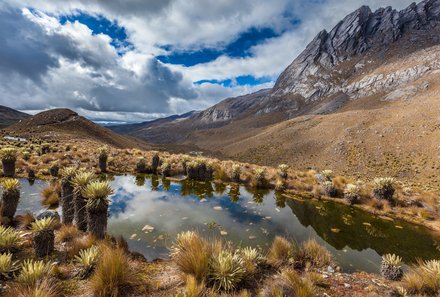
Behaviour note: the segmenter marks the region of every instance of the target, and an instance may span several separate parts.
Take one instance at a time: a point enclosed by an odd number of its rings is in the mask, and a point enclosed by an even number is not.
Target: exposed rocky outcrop
[[[293,94],[302,96],[307,103],[341,91],[355,98],[371,94],[384,86],[396,85],[400,82],[405,83],[418,78],[433,67],[438,67],[438,62],[435,65],[416,67],[387,75],[368,76],[353,84],[349,84],[349,80],[358,72],[364,69],[366,64],[382,62],[385,58],[393,55],[391,51],[394,43],[401,40],[400,50],[409,53],[415,50],[440,43],[439,33],[440,15],[440,0],[426,0],[416,5],[414,4],[399,12],[389,7],[372,12],[369,7],[364,6],[349,15],[339,23],[329,32],[325,30],[321,32],[280,76],[273,89],[271,97],[285,97]],[[370,85],[374,90],[358,91]],[[397,55],[400,49],[395,49]]]

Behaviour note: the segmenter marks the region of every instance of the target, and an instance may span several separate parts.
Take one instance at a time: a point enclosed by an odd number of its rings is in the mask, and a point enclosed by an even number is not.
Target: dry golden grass
[[[292,261],[295,254],[296,249],[295,245],[283,237],[277,236],[274,240],[269,250],[266,258],[268,263],[276,267],[280,267],[281,265],[286,264],[290,261]]]
[[[15,284],[8,288],[5,293],[4,297],[57,297],[61,296],[60,291],[54,280],[46,279],[48,278],[43,278],[36,283],[31,285],[21,284]]]
[[[100,245],[100,258],[92,275],[89,282],[90,290],[97,296],[105,296],[114,297],[121,296],[122,293],[126,294],[133,290],[138,290],[141,283],[140,277],[134,270],[131,262],[125,253],[120,249],[116,249],[112,248],[107,245]]]
[[[58,230],[56,234],[56,238],[55,238],[57,242],[63,243],[67,242],[71,242],[77,238],[79,234],[79,231],[76,226],[72,225],[62,225]]]

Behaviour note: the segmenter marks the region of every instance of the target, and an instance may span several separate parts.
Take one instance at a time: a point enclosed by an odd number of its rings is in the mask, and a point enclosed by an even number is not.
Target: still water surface
[[[440,239],[427,229],[400,221],[385,220],[347,206],[331,202],[301,201],[286,198],[280,194],[272,191],[251,191],[242,186],[233,186],[213,183],[181,182],[171,182],[156,176],[114,176],[111,181],[115,193],[111,198],[110,214],[108,232],[116,236],[124,236],[128,241],[130,248],[145,255],[149,259],[166,258],[173,240],[180,231],[196,230],[208,237],[220,237],[240,245],[260,247],[266,250],[275,236],[280,235],[300,243],[309,239],[315,239],[331,251],[339,265],[346,271],[360,270],[378,273],[382,254],[395,253],[401,256],[407,264],[413,262],[418,258],[425,259],[440,258]],[[22,196],[19,206],[18,214],[28,211],[37,212],[42,210],[39,193],[48,184],[43,181],[37,181],[31,186],[27,180],[22,180]]]

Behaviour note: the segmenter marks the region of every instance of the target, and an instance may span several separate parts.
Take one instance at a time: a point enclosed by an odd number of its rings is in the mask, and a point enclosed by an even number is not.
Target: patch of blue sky
[[[61,24],[64,24],[68,21],[73,22],[77,21],[82,24],[87,26],[91,30],[93,34],[105,34],[112,38],[111,44],[115,47],[118,51],[123,52],[134,47],[129,41],[127,33],[124,27],[120,26],[116,21],[111,21],[103,16],[100,15],[96,16],[81,12],[76,14],[68,15],[61,16],[59,19]]]
[[[204,83],[217,84],[221,85],[225,87],[233,87],[239,85],[241,86],[246,85],[252,86],[259,85],[271,82],[274,80],[270,77],[258,77],[258,78],[251,75],[242,75],[244,76],[239,76],[233,79],[219,80],[201,80],[194,83],[194,84],[199,85],[203,84]]]
[[[207,48],[195,51],[174,51],[173,46],[171,45],[162,46],[162,49],[169,52],[169,55],[156,56],[161,62],[165,63],[183,65],[188,67],[203,63],[206,63],[214,60],[220,56],[224,55],[235,58],[241,58],[251,56],[250,49],[254,46],[260,44],[269,39],[280,36],[283,32],[277,32],[270,28],[252,28],[243,33],[234,41],[224,46],[220,46],[219,48]]]

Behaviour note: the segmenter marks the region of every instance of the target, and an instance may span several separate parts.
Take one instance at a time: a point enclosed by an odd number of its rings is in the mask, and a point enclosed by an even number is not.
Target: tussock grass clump
[[[94,236],[89,234],[83,236],[77,237],[72,240],[67,247],[67,251],[68,255],[70,258],[74,258],[74,256],[78,255],[81,250],[85,250],[91,248],[96,242],[96,240]]]
[[[282,180],[277,180],[275,186],[275,190],[278,191],[284,191],[286,189],[286,185],[284,181]]]
[[[12,228],[10,227],[5,227],[1,225],[0,226],[0,253],[10,252],[14,252],[18,249],[21,244],[21,241],[20,234]]]
[[[8,218],[10,221],[14,218],[18,205],[20,197],[20,184],[19,180],[11,178],[7,178],[0,183],[3,189],[1,208],[1,214],[0,212],[1,217]]]
[[[344,197],[347,202],[352,205],[360,202],[360,187],[354,184],[348,184],[344,190]]]
[[[5,297],[56,297],[61,296],[57,286],[54,281],[46,278],[37,281],[34,285],[19,284],[15,284],[8,288],[5,294]]]
[[[157,173],[157,170],[160,164],[160,157],[158,153],[159,152],[153,152],[152,159],[152,165],[153,173]]]
[[[34,215],[30,212],[26,212],[25,214],[21,215],[19,215],[16,217],[18,221],[19,227],[19,228],[24,229],[29,229],[32,223],[36,220]]]
[[[75,262],[80,266],[81,270],[79,274],[82,277],[86,277],[90,275],[93,271],[99,258],[99,250],[97,246],[92,246],[91,248],[79,251],[79,254],[75,256]]]
[[[90,279],[90,290],[97,296],[120,296],[123,291],[126,295],[129,290],[140,285],[140,280],[138,275],[133,269],[133,265],[123,250],[112,248],[106,245],[101,245],[99,248],[99,252],[100,256],[95,268],[95,270]]]
[[[56,225],[54,218],[50,217],[38,220],[31,224],[31,230],[34,232],[33,237],[33,244],[36,256],[39,257],[44,257],[52,253],[54,249],[54,240],[55,236],[54,233],[54,229]]]
[[[274,240],[269,250],[266,258],[268,263],[273,266],[279,267],[293,261],[296,249],[295,245],[283,237],[277,236]]]
[[[198,159],[193,161],[187,164],[187,175],[188,179],[193,180],[205,181],[209,181],[213,179],[214,169],[213,165],[206,160],[201,158]]]
[[[218,254],[213,256],[210,261],[209,266],[210,268],[209,279],[213,284],[214,288],[218,290],[231,291],[237,288],[238,284],[243,280],[245,273],[244,264],[243,260],[239,254],[224,250]]]
[[[13,255],[10,253],[2,253],[4,254],[0,254],[0,280],[5,280],[11,278],[14,273],[19,269],[18,261],[14,261],[12,258]]]
[[[68,225],[62,225],[58,230],[56,236],[56,241],[59,242],[64,243],[73,241],[73,240],[79,236],[79,231],[76,226]]]
[[[395,179],[390,177],[385,177],[387,178],[375,178],[373,182],[373,194],[374,198],[392,201],[395,190]]]
[[[183,232],[177,235],[177,238],[171,250],[171,256],[174,262],[183,273],[194,276],[199,283],[205,280],[209,271],[209,264],[211,253],[211,249],[209,243],[198,234],[192,231],[186,231],[188,232]]]
[[[300,248],[297,257],[297,263],[304,267],[310,265],[313,267],[323,267],[332,264],[332,257],[330,253],[327,249],[320,245],[313,238],[303,243]]]
[[[404,287],[410,295],[417,295],[438,296],[440,289],[440,260],[431,260],[429,261],[419,261],[419,263],[411,268],[409,272],[404,276],[403,281]]]
[[[21,266],[21,271],[17,279],[18,282],[24,284],[31,285],[44,278],[49,276],[53,273],[54,265],[53,263],[46,262],[42,261],[30,260],[25,260]]]
[[[282,289],[283,295],[280,296],[291,296],[306,297],[310,297],[314,296],[314,289],[313,285],[310,281],[306,279],[302,279],[296,271],[290,268],[286,268],[281,271],[280,276],[283,286],[283,291]]]
[[[42,190],[41,194],[42,198],[42,203],[44,206],[51,207],[57,207],[60,201],[60,196],[61,188],[58,182],[53,182],[50,184]]]
[[[403,276],[403,270],[401,266],[402,260],[402,258],[394,254],[385,254],[382,258],[381,268],[380,271],[382,276],[389,280],[397,281],[401,279]]]

